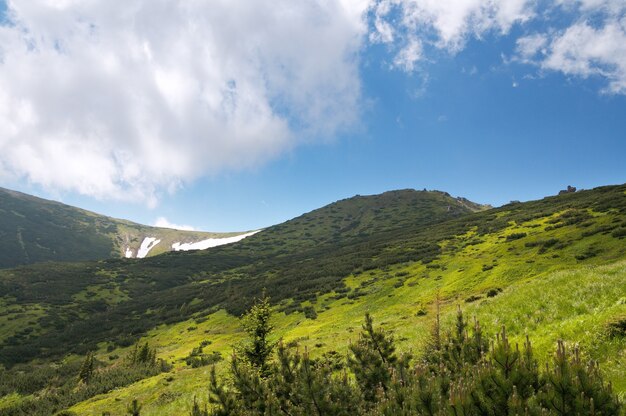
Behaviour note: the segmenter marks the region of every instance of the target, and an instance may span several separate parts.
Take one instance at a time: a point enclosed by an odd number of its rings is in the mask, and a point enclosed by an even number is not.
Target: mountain
[[[263,286],[278,299],[305,299],[314,297],[318,291],[343,287],[342,279],[369,256],[376,256],[381,247],[414,231],[472,213],[482,207],[440,192],[404,190],[365,197],[359,196],[343,200],[262,231],[236,244],[216,247],[209,251],[171,252],[137,261],[112,259],[81,263],[47,263],[0,271],[0,293],[20,304],[39,305],[47,311],[38,337],[9,338],[13,341],[54,344],[45,348],[49,353],[66,352],[69,339],[77,347],[76,339],[92,342],[119,336],[126,338],[124,326],[128,324],[135,328],[131,332],[146,330],[160,322],[178,320],[181,304],[192,303],[191,310],[204,307],[222,305],[235,314],[241,313]],[[414,250],[403,247],[379,257],[379,262],[394,262],[436,256],[437,247],[433,243],[419,241]],[[8,364],[18,356],[25,360],[28,356],[21,347],[0,351],[0,360]],[[97,320],[94,310],[109,315],[106,320],[120,324],[110,328],[83,318],[90,316]],[[149,314],[139,321],[131,318],[134,313]],[[61,337],[67,339],[51,341],[47,337]],[[159,314],[151,313],[157,307]],[[59,328],[69,329],[60,333]]]
[[[122,414],[131,396],[144,404],[142,415],[187,414],[195,396],[205,402],[209,368],[187,364],[194,350],[226,359],[243,336],[238,317],[264,290],[273,303],[275,338],[306,347],[312,356],[343,356],[359,330],[365,312],[370,312],[386,330],[394,332],[401,351],[423,351],[434,317],[438,298],[443,323],[453,321],[458,304],[479,320],[487,336],[492,336],[505,324],[511,341],[522,343],[528,333],[540,363],[549,362],[556,340],[563,339],[568,346],[578,343],[585,357],[597,359],[605,377],[619,394],[626,395],[626,364],[623,360],[626,332],[626,184],[551,196],[540,200],[489,208],[436,191],[397,191],[342,200],[265,230],[236,243],[205,251],[171,252],[141,260],[113,259],[76,263],[46,263],[0,271],[0,361],[6,368],[0,377],[0,414],[19,414],[16,409],[44,409],[29,414],[42,414],[58,405],[44,403],[48,396],[81,415]],[[95,350],[102,374],[122,368],[129,353],[147,341],[173,368],[165,372],[117,381],[115,385],[79,397],[62,391],[76,392],[75,373],[85,353]],[[226,366],[224,360],[218,362],[218,371]],[[36,382],[26,374],[38,374]]]
[[[229,238],[233,240],[244,233],[213,233],[184,231],[146,226],[123,220],[114,219],[60,203],[39,198],[0,187],[0,268],[4,268],[49,261],[76,261],[93,260],[120,257],[144,257],[148,255],[154,255],[177,248],[182,249],[195,248],[191,245],[209,239],[213,240],[198,246],[215,245],[224,241],[215,241],[215,239]]]

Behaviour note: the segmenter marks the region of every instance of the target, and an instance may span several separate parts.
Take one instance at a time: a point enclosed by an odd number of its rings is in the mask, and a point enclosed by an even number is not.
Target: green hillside
[[[41,393],[46,384],[64,398],[57,400],[81,415],[124,414],[128,403],[135,398],[144,404],[142,415],[188,415],[194,396],[206,402],[210,367],[187,365],[193,349],[203,345],[203,354],[219,354],[225,359],[244,336],[238,317],[264,289],[273,301],[275,336],[305,346],[313,356],[346,355],[349,342],[354,341],[367,311],[382,325],[395,333],[400,350],[420,353],[426,344],[433,321],[435,300],[439,297],[445,325],[453,320],[457,305],[461,305],[468,316],[477,316],[490,337],[505,323],[512,340],[520,343],[526,333],[533,339],[536,357],[546,363],[560,338],[568,345],[579,343],[585,357],[598,360],[605,377],[622,397],[626,394],[626,214],[626,185],[599,188],[489,209],[437,192],[397,191],[371,197],[356,197],[338,202],[262,232],[238,243],[203,252],[169,253],[136,262],[123,259],[73,264],[46,264],[1,271],[0,361],[6,368],[0,388],[0,414],[21,414],[15,409],[35,408],[45,397]],[[147,342],[173,367],[158,375],[146,374],[144,380],[128,377],[110,392],[75,387],[75,374],[87,351],[95,351],[101,375],[122,367],[135,342]],[[34,368],[39,372],[39,388],[25,380]],[[218,361],[219,372],[227,360]]]
[[[5,268],[49,261],[79,261],[105,259],[124,256],[127,248],[136,254],[144,238],[152,237],[162,240],[149,254],[154,255],[168,250],[173,242],[193,242],[212,237],[227,237],[238,233],[208,233],[173,230],[146,226],[122,220],[118,220],[56,202],[35,197],[18,192],[0,188],[0,268]]]

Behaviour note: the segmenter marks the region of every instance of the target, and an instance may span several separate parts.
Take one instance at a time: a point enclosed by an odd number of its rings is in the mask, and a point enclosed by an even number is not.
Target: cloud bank
[[[480,41],[492,36],[503,36],[509,34],[513,26],[517,25],[527,33],[517,39],[517,48],[512,61],[534,65],[545,71],[555,71],[570,76],[585,78],[596,76],[607,81],[603,92],[626,95],[626,2],[622,0],[556,0],[540,2],[533,0],[377,0],[371,7],[372,32],[369,37],[372,42],[387,44],[395,51],[394,68],[409,72],[416,70],[420,61],[429,60],[429,53],[443,52],[453,55],[464,49],[469,41],[476,40]]]
[[[99,198],[141,201],[153,207],[162,192],[174,192],[178,187],[201,176],[253,167],[271,160],[304,141],[325,140],[359,122],[362,91],[359,70],[360,58],[371,44],[387,45],[392,69],[411,73],[444,53],[454,57],[470,43],[518,32],[514,51],[502,51],[515,61],[543,71],[554,71],[578,78],[597,77],[605,81],[604,93],[626,94],[626,3],[622,0],[504,0],[272,0],[230,0],[173,2],[165,0],[129,0],[114,8],[106,0],[13,0],[7,2],[7,21],[0,23],[0,178],[23,179],[51,190],[75,192]]]
[[[96,197],[144,201],[154,206],[160,191],[173,191],[182,183],[207,174],[256,166],[282,153],[303,140],[328,137],[355,122],[359,114],[360,87],[357,56],[366,28],[363,16],[368,4],[357,0],[319,2],[282,0],[248,2],[244,0],[175,2],[163,0],[130,0],[114,6],[107,0],[73,1],[20,0],[8,2],[9,21],[0,27],[0,177],[21,177],[44,187],[71,191]]]
[[[613,18],[596,27],[585,20],[574,24],[561,32],[550,35],[546,34],[536,34],[521,38],[517,42],[519,56],[522,61],[534,64],[546,70],[559,71],[567,75],[585,78],[597,76],[606,80],[607,84],[603,91],[608,93],[619,94],[626,94],[626,17],[619,19]]]

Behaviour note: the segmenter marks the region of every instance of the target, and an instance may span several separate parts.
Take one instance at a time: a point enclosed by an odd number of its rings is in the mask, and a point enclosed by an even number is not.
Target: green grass
[[[580,267],[576,269],[551,273],[543,277],[519,283],[508,288],[499,295],[465,307],[466,312],[477,317],[488,332],[494,333],[503,324],[515,340],[521,344],[525,335],[530,336],[539,359],[546,361],[550,359],[556,340],[563,339],[571,346],[575,343],[579,344],[585,356],[598,361],[606,376],[614,385],[615,389],[623,395],[626,391],[626,337],[610,336],[608,329],[608,323],[618,316],[623,316],[626,312],[626,262],[622,261],[611,265],[592,267]]]
[[[7,301],[0,299],[0,342],[4,342],[8,338],[13,336],[19,333],[34,334],[38,332],[39,328],[37,324],[38,319],[45,316],[46,310],[42,305],[36,304],[17,305],[7,306]]]
[[[543,362],[549,361],[557,340],[562,338],[569,345],[579,342],[586,357],[599,361],[605,375],[622,397],[626,392],[626,356],[626,338],[609,338],[605,325],[614,317],[626,314],[626,260],[602,266],[579,266],[571,270],[557,271],[521,280],[505,288],[497,296],[469,304],[461,303],[466,315],[477,317],[487,333],[492,335],[505,324],[513,342],[521,342],[526,334],[530,335],[537,357]],[[314,320],[305,319],[302,314],[275,313],[276,336],[287,342],[297,340],[315,356],[330,350],[346,353],[348,344],[355,339],[366,311],[372,312],[377,323],[394,332],[401,351],[420,353],[427,338],[433,318],[432,299],[425,296],[420,285],[410,286],[411,277],[403,287],[394,289],[393,279],[381,280],[373,284],[372,292],[354,301],[344,299],[332,300],[327,296],[318,301],[318,318]],[[166,382],[167,375],[162,375],[81,404],[73,408],[81,415],[99,415],[102,410],[121,411],[130,398],[137,397],[143,402],[146,416],[173,414],[190,406],[194,396],[205,399],[208,380],[208,369],[189,369],[180,360],[204,339],[210,339],[213,343],[204,351],[218,351],[227,357],[234,345],[243,338],[237,319],[221,311],[210,316],[208,320],[199,324],[189,321],[156,329],[145,338],[159,347],[160,356],[173,361],[177,365],[171,375],[175,381]],[[458,302],[448,299],[442,306],[443,321],[449,325],[454,318]],[[426,305],[429,313],[425,316],[416,316],[418,305]],[[371,278],[369,273],[366,278],[351,278],[351,286]],[[444,270],[442,281],[457,270]],[[162,395],[173,400],[165,403]],[[192,332],[187,329],[196,326]]]
[[[114,365],[128,353],[124,337],[135,340],[136,333],[158,349],[160,357],[174,363],[172,372],[147,379],[76,405],[79,414],[99,416],[104,409],[120,414],[132,397],[143,401],[145,415],[177,414],[188,407],[195,396],[205,400],[208,368],[189,369],[183,359],[204,340],[212,341],[204,353],[219,352],[226,359],[243,336],[236,317],[265,287],[275,303],[275,337],[298,342],[315,356],[331,350],[344,354],[359,332],[365,312],[373,313],[376,323],[395,333],[400,350],[419,354],[427,339],[435,314],[435,299],[440,296],[444,323],[452,320],[458,305],[481,321],[487,332],[493,335],[504,322],[516,342],[529,333],[541,361],[548,361],[557,339],[580,343],[587,357],[599,360],[606,376],[622,395],[626,392],[623,336],[608,336],[607,323],[626,313],[626,244],[620,230],[626,226],[626,187],[620,185],[471,213],[480,208],[438,193],[404,191],[341,201],[267,230],[237,244],[197,253],[171,253],[140,261],[113,260],[81,264],[36,266],[0,272],[2,292],[7,294],[0,309],[8,310],[14,306],[46,309],[46,316],[39,317],[37,336],[18,338],[10,348],[4,348],[5,362],[26,356],[45,344],[48,361],[64,353],[98,348],[98,359]],[[318,318],[308,320],[302,311],[314,309]],[[51,324],[65,325],[63,331],[52,329]],[[89,312],[104,306],[105,312]],[[456,204],[451,214],[447,206]]]

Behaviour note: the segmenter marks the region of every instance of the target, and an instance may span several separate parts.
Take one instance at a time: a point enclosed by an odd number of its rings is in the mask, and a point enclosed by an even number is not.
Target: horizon
[[[560,2],[518,0],[505,5],[481,1],[424,2],[418,8],[413,0],[341,0],[293,5],[286,1],[251,4],[236,2],[210,7],[198,3],[184,8],[138,0],[124,14],[104,2],[33,5],[0,0],[0,186],[144,225],[167,225],[216,232],[255,230],[277,224],[341,199],[400,189],[435,189],[497,208],[512,200],[529,201],[553,195],[570,185],[582,190],[626,182],[626,3],[615,0]]]
[[[158,218],[154,224],[141,223],[128,218],[112,216],[83,207],[66,204],[65,202],[37,195],[31,194],[15,189],[3,188],[9,191],[16,191],[26,195],[65,204],[72,207],[89,211],[99,215],[104,215],[119,220],[127,220],[141,225],[188,231],[227,233],[257,232],[296,218],[335,203],[358,197],[370,197],[384,194],[390,192],[409,191],[418,192],[423,191],[430,192],[443,193],[455,199],[464,199],[487,208],[488,209],[496,209],[511,203],[523,203],[537,201],[550,197],[558,196],[561,191],[567,191],[571,184],[554,193],[532,199],[522,200],[518,200],[514,199],[503,203],[499,205],[494,205],[472,200],[461,195],[454,195],[444,190],[422,188],[424,189],[406,188],[391,189],[377,193],[367,194],[355,194],[338,198],[334,200],[325,202],[321,205],[314,207],[285,219],[282,221],[252,229],[211,230],[192,228],[183,225],[176,228],[177,224],[163,223],[164,218]],[[595,186],[591,188],[579,188],[574,186],[573,192],[589,191],[601,187],[622,185],[620,182],[613,184],[606,184]]]

